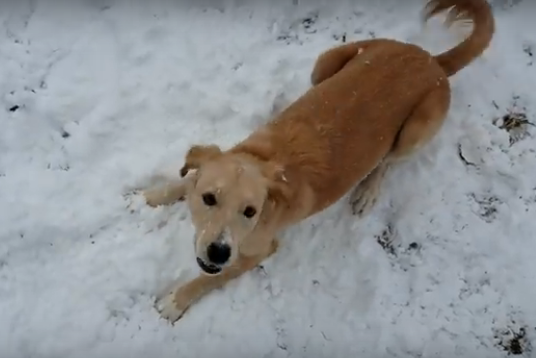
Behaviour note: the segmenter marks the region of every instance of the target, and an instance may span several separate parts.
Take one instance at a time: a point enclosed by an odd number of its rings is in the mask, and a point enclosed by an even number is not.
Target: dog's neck
[[[267,129],[262,129],[253,133],[248,137],[244,140],[229,150],[229,152],[237,154],[245,154],[250,156],[259,161],[266,162],[272,160],[276,151],[273,146],[271,138],[271,134]]]

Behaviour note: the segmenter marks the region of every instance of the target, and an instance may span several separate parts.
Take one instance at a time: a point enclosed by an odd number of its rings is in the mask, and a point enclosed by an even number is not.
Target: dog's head
[[[243,155],[223,152],[216,146],[193,146],[186,155],[185,165],[181,170],[181,176],[192,175],[192,181],[187,194],[187,201],[195,230],[195,248],[198,264],[205,273],[211,275],[219,274],[223,268],[234,263],[241,251],[254,249],[256,244],[255,240],[260,240],[259,235],[251,235],[253,231],[268,222],[278,202],[286,199],[285,180],[282,170],[276,165]]]

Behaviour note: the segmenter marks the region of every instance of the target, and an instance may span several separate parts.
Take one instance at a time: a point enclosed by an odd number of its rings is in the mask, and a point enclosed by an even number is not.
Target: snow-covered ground
[[[152,175],[176,173],[190,144],[214,142],[227,148],[269,117],[274,104],[284,105],[305,91],[314,60],[320,52],[340,42],[382,36],[415,42],[437,53],[456,43],[465,33],[454,28],[449,31],[437,19],[423,29],[419,21],[422,1],[295,1],[210,1],[58,2],[18,0],[0,4],[0,358],[213,357],[504,357],[509,351],[535,357],[530,347],[536,343],[536,165],[535,140],[530,135],[510,145],[510,134],[492,119],[506,115],[512,106],[536,122],[535,4],[529,0],[510,6],[496,6],[497,32],[491,47],[483,57],[452,79],[453,101],[449,119],[440,135],[419,155],[390,173],[379,204],[369,216],[357,221],[344,201],[284,233],[281,251],[261,267],[198,302],[173,326],[159,317],[153,306],[155,295],[177,277],[184,279],[196,274],[190,218],[183,204],[151,210],[133,190],[149,183]],[[525,128],[536,136],[536,128]]]

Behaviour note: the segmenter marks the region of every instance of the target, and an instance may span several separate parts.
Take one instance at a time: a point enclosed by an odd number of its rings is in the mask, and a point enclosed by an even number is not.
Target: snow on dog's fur
[[[416,151],[439,131],[450,106],[450,88],[448,78],[467,66],[487,48],[494,33],[494,17],[486,0],[429,0],[425,8],[425,20],[448,9],[448,21],[471,20],[474,25],[471,35],[455,48],[435,56],[417,46],[387,39],[364,40],[335,47],[320,55],[311,74],[312,88],[275,118],[232,148],[223,151],[217,145],[193,146],[186,155],[180,179],[143,192],[149,205],[167,205],[186,197],[196,231],[195,242],[196,259],[203,273],[191,281],[173,290],[157,302],[157,308],[162,316],[174,322],[195,302],[214,289],[252,269],[278,249],[277,235],[279,231],[328,207],[354,188],[350,195],[352,211],[363,216],[373,205],[378,195],[383,176],[391,165]]]

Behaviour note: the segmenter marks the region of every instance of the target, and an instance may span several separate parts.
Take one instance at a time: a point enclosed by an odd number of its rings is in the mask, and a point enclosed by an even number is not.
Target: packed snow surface
[[[346,199],[283,233],[280,251],[257,269],[204,298],[173,326],[161,319],[153,306],[156,293],[175,279],[184,280],[198,273],[193,252],[193,230],[185,204],[150,209],[135,190],[151,183],[156,175],[177,175],[188,146],[197,143],[216,143],[225,148],[233,145],[270,117],[274,107],[288,105],[309,87],[309,77],[316,55],[339,43],[374,37],[389,37],[416,43],[436,53],[455,45],[468,31],[458,28],[444,29],[440,18],[423,27],[420,22],[421,1],[229,1],[46,2],[21,0],[1,3],[0,10],[0,337],[0,358],[214,357],[504,357],[510,352],[530,357],[536,338],[536,178],[535,129],[529,124],[502,126],[503,117],[517,111],[536,123],[535,4],[530,0],[515,4],[493,3],[498,28],[491,47],[481,58],[452,78],[453,99],[451,111],[440,135],[420,153],[388,174],[378,206],[362,220],[352,216]]]

